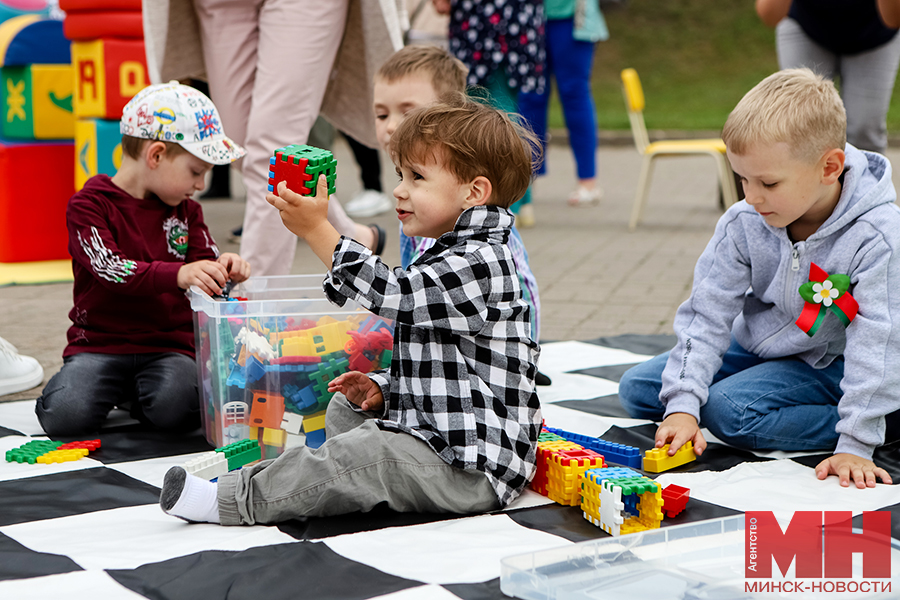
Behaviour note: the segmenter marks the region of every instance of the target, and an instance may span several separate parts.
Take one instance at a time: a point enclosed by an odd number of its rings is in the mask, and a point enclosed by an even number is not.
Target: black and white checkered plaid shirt
[[[385,399],[385,410],[381,427],[405,432],[424,439],[444,461],[459,468],[485,472],[503,506],[514,500],[535,472],[535,447],[541,424],[541,412],[534,385],[539,347],[530,338],[529,305],[523,301],[511,254],[505,243],[514,219],[508,210],[494,206],[468,208],[459,218],[453,231],[445,234],[406,271],[400,268],[392,270],[362,245],[348,238],[342,238],[333,256],[333,269],[324,285],[327,296],[339,306],[349,297],[373,312],[395,321],[393,358],[390,369],[368,374],[380,387]]]

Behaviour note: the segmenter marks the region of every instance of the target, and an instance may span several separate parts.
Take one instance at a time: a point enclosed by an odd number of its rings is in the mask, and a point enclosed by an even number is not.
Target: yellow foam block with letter
[[[75,79],[74,100],[74,113],[77,118],[94,118],[117,120],[121,118],[124,106],[135,94],[149,84],[143,40],[113,39],[99,39],[88,41],[77,41],[72,43],[72,61]]]

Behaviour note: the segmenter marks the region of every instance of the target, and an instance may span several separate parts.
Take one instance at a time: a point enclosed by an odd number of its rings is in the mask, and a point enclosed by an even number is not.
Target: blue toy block
[[[247,358],[244,369],[245,377],[247,383],[252,383],[257,381],[265,375],[267,371],[266,366],[254,356],[251,355]]]
[[[553,428],[545,427],[545,429],[560,436],[569,441],[575,442],[604,456],[606,462],[623,465],[637,469],[642,469],[643,463],[643,458],[639,449],[631,446],[606,441],[596,437],[587,436]]]
[[[227,386],[235,387],[241,389],[246,389],[246,379],[243,368],[238,365],[234,360],[230,360],[230,371],[226,381]]]
[[[289,384],[283,387],[282,392],[285,402],[294,410],[291,412],[296,412],[300,414],[318,411],[318,399],[312,387],[308,386],[301,388],[297,385]]]
[[[311,448],[317,448],[321,446],[324,442],[326,438],[324,429],[318,430],[306,433],[306,445]]]

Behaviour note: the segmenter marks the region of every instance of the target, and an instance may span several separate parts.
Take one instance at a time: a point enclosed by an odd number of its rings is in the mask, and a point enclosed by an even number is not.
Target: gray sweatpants
[[[886,117],[900,60],[900,33],[887,43],[868,51],[852,55],[838,55],[814,42],[792,18],[785,18],[776,26],[776,42],[780,68],[808,67],[817,73],[832,80],[839,78],[841,94],[847,113],[847,141],[860,149],[884,153],[887,147],[887,136]]]
[[[401,512],[471,513],[495,510],[501,506],[484,472],[467,471],[448,465],[423,441],[409,434],[384,431],[378,428],[373,417],[353,410],[345,397],[338,392],[329,404],[326,415],[326,442],[317,449],[302,447],[291,448],[279,457],[224,475],[218,479],[218,501],[221,523],[225,525],[267,524],[308,516],[329,516],[359,511],[367,512],[383,501],[392,509]]]

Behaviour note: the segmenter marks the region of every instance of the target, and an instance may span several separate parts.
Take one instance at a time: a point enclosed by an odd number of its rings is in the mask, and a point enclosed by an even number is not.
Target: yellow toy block
[[[264,445],[282,447],[285,445],[285,440],[286,432],[281,429],[264,428],[262,442]]]
[[[672,456],[668,456],[669,444],[660,448],[656,448],[646,451],[643,461],[643,470],[648,472],[657,473],[677,467],[692,461],[696,460],[692,442],[689,441]]]
[[[313,431],[321,430],[325,428],[325,411],[321,411],[308,416],[304,416],[302,427],[304,432],[309,433]]]
[[[77,118],[89,118],[93,117],[111,120],[121,119],[123,106],[139,91],[149,84],[146,68],[146,57],[143,40],[127,40],[110,38],[87,41],[74,41],[71,46],[72,63],[74,70],[74,113]]]
[[[590,452],[594,456],[567,456],[565,451],[551,454],[548,465],[548,471],[547,496],[552,500],[560,504],[568,506],[581,505],[581,484],[580,480],[584,472],[589,469],[603,467],[603,457],[588,450],[577,450],[568,452],[586,454]]]
[[[283,340],[281,346],[281,356],[320,356],[342,351],[351,338],[347,331],[354,330],[359,326],[349,321],[337,321],[333,321],[305,330],[280,332],[269,338],[274,346],[279,340]]]
[[[58,450],[48,452],[40,456],[36,460],[37,463],[45,464],[66,462],[78,460],[88,455],[89,450],[85,448],[72,448],[74,449]]]

